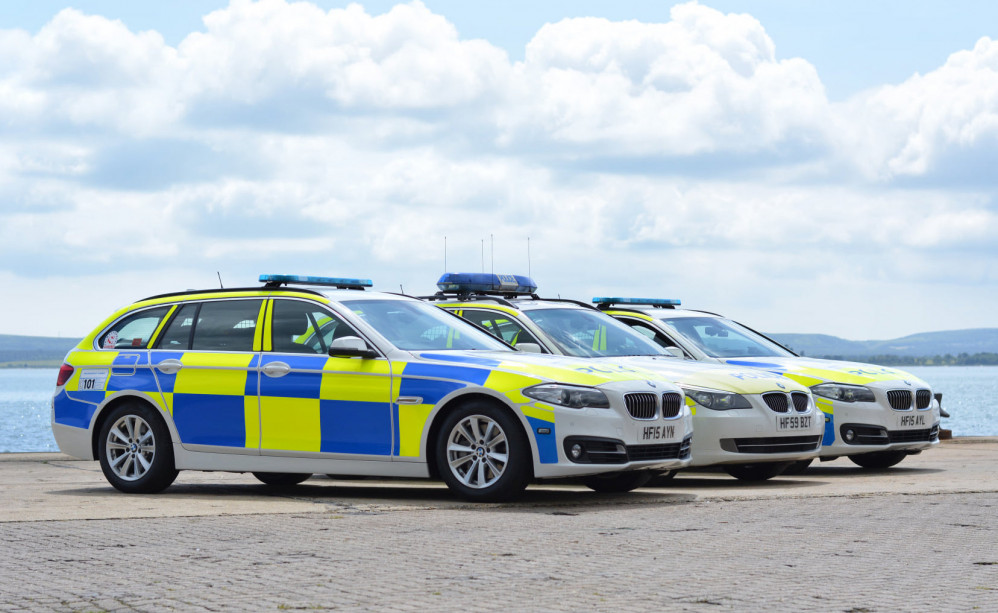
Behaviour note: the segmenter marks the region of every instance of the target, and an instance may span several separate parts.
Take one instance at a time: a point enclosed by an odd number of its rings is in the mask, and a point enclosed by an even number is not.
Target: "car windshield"
[[[454,349],[459,350],[512,350],[489,334],[477,328],[461,319],[427,303],[405,300],[343,300],[342,304],[353,311],[399,349],[409,351]]]
[[[525,313],[548,337],[565,354],[578,357],[592,357],[642,355],[671,355],[655,343],[626,325],[604,314],[587,309],[571,308],[552,308],[548,309],[531,309]]]
[[[704,316],[705,317],[686,317],[664,318],[660,321],[693,343],[709,356],[717,358],[748,357],[792,357],[793,354],[762,336],[733,321],[721,318]]]

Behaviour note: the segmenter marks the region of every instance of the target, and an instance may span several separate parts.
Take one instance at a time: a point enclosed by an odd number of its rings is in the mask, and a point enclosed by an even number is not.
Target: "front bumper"
[[[797,412],[791,405],[786,413],[778,413],[770,409],[760,395],[743,395],[752,404],[752,408],[717,411],[698,406],[694,417],[693,466],[802,460],[817,457],[824,429],[823,418],[812,402],[806,412]]]
[[[888,450],[899,450],[916,451],[930,448],[939,445],[940,412],[938,403],[934,400],[927,409],[893,410],[879,389],[874,391],[878,402],[861,402],[849,403],[821,398],[816,399],[817,405],[824,415],[825,427],[820,457],[836,457]]]

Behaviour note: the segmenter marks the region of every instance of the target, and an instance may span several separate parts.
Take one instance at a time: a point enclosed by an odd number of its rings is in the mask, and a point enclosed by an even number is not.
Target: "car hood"
[[[617,363],[602,359],[588,359],[513,351],[443,351],[431,351],[411,352],[421,360],[407,364],[403,372],[407,374],[421,370],[427,371],[427,376],[484,382],[491,372],[498,370],[513,375],[521,375],[541,381],[554,381],[582,385],[596,386],[608,383],[632,381],[653,381],[669,384],[671,379],[654,370],[643,368],[638,364]]]
[[[806,387],[778,375],[755,369],[689,361],[667,356],[628,356],[613,358],[601,358],[615,363],[653,371],[680,385],[686,385],[744,394],[759,394],[769,392],[807,391]]]
[[[907,372],[896,369],[861,363],[800,357],[761,357],[759,358],[730,358],[723,360],[729,365],[744,368],[758,368],[787,377],[809,387],[820,383],[831,382],[859,385],[867,385],[893,381],[905,381],[913,385],[929,387],[925,382]]]

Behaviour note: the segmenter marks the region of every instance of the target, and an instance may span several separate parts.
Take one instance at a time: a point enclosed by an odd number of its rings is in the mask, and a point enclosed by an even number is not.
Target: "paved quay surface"
[[[763,484],[745,484],[718,473],[689,473],[625,495],[601,495],[576,486],[532,486],[520,503],[476,505],[458,501],[439,483],[414,481],[334,480],[319,474],[297,488],[280,490],[264,486],[248,475],[184,472],[171,488],[155,496],[131,496],[118,493],[105,483],[96,462],[80,462],[58,454],[0,454],[0,611],[246,611],[322,610],[695,611],[998,611],[998,438],[950,440],[887,471],[864,471],[844,459],[815,466],[804,476],[780,477]]]

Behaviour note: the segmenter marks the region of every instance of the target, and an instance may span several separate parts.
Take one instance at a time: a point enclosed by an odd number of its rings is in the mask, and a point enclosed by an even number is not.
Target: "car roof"
[[[482,295],[455,295],[443,297],[433,297],[443,305],[458,303],[464,305],[501,306],[512,307],[522,311],[536,310],[554,308],[568,308],[586,310],[593,309],[588,305],[570,300],[523,297],[505,297]]]

